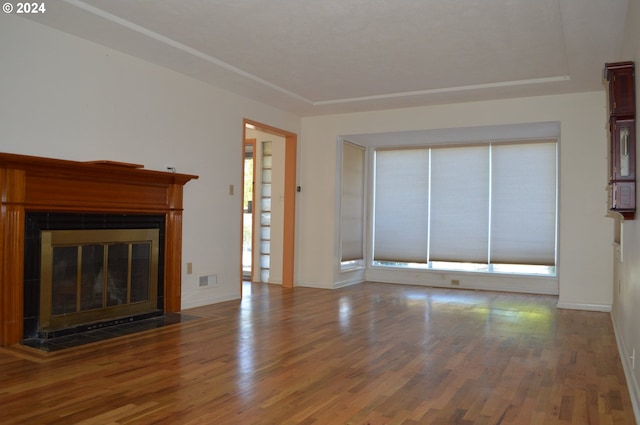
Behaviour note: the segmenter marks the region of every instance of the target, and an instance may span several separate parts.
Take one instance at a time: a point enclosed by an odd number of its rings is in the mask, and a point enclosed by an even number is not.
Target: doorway
[[[294,284],[295,199],[296,183],[297,136],[293,133],[245,119],[243,125],[243,161],[242,165],[244,186],[242,208],[243,225],[242,234],[242,277],[252,281],[266,281],[272,283],[281,283],[284,288],[292,288]],[[272,176],[280,182],[277,191],[273,192]],[[273,158],[262,158],[262,156],[275,150]],[[275,225],[271,225],[272,216],[280,221]],[[245,217],[247,217],[247,230],[245,230]]]
[[[244,144],[243,175],[243,215],[242,222],[243,226],[242,237],[242,281],[252,281],[254,276],[253,268],[254,236],[253,232],[254,210],[255,198],[254,191],[255,185],[256,163],[254,159],[256,148],[256,139],[245,139]]]

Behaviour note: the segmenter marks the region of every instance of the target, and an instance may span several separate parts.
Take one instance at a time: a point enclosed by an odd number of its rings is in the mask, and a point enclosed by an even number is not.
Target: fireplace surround
[[[23,337],[42,339],[53,338],[83,330],[140,318],[161,315],[164,311],[164,216],[144,214],[116,214],[27,212],[25,231],[24,306]],[[123,270],[108,270],[119,264]],[[149,261],[141,264],[140,254]],[[118,260],[123,254],[127,256],[126,261]],[[145,280],[149,288],[140,288]]]
[[[163,252],[162,281],[158,286],[164,312],[180,312],[181,289],[182,203],[183,187],[188,181],[199,178],[194,175],[147,170],[140,165],[107,161],[81,162],[4,153],[0,153],[0,259],[2,263],[0,274],[0,347],[20,342],[28,330],[25,326],[25,308],[35,295],[32,287],[25,287],[25,277],[29,275],[25,262],[33,261],[33,254],[25,254],[25,231],[27,216],[33,214],[63,214],[67,217],[84,216],[83,220],[102,215],[106,217],[130,216],[139,218],[143,216],[156,216],[162,219],[164,241],[162,245]]]

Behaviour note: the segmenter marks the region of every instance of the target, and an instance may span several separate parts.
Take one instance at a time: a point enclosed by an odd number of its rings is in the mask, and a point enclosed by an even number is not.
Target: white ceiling
[[[602,69],[605,62],[618,60],[629,0],[81,0],[59,0],[46,3],[48,12],[28,18],[191,76],[208,83],[304,116],[309,115],[585,91],[603,90]]]

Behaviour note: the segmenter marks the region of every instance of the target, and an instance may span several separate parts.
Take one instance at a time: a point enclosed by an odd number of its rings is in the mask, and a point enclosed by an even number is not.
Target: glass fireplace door
[[[40,330],[54,330],[83,324],[150,312],[157,310],[158,265],[158,229],[118,229],[114,230],[81,230],[41,231],[41,285]]]

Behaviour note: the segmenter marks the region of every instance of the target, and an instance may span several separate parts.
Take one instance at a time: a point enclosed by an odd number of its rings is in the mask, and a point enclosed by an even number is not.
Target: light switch
[[[232,185],[229,185],[229,195],[234,195],[234,185],[230,184]]]

